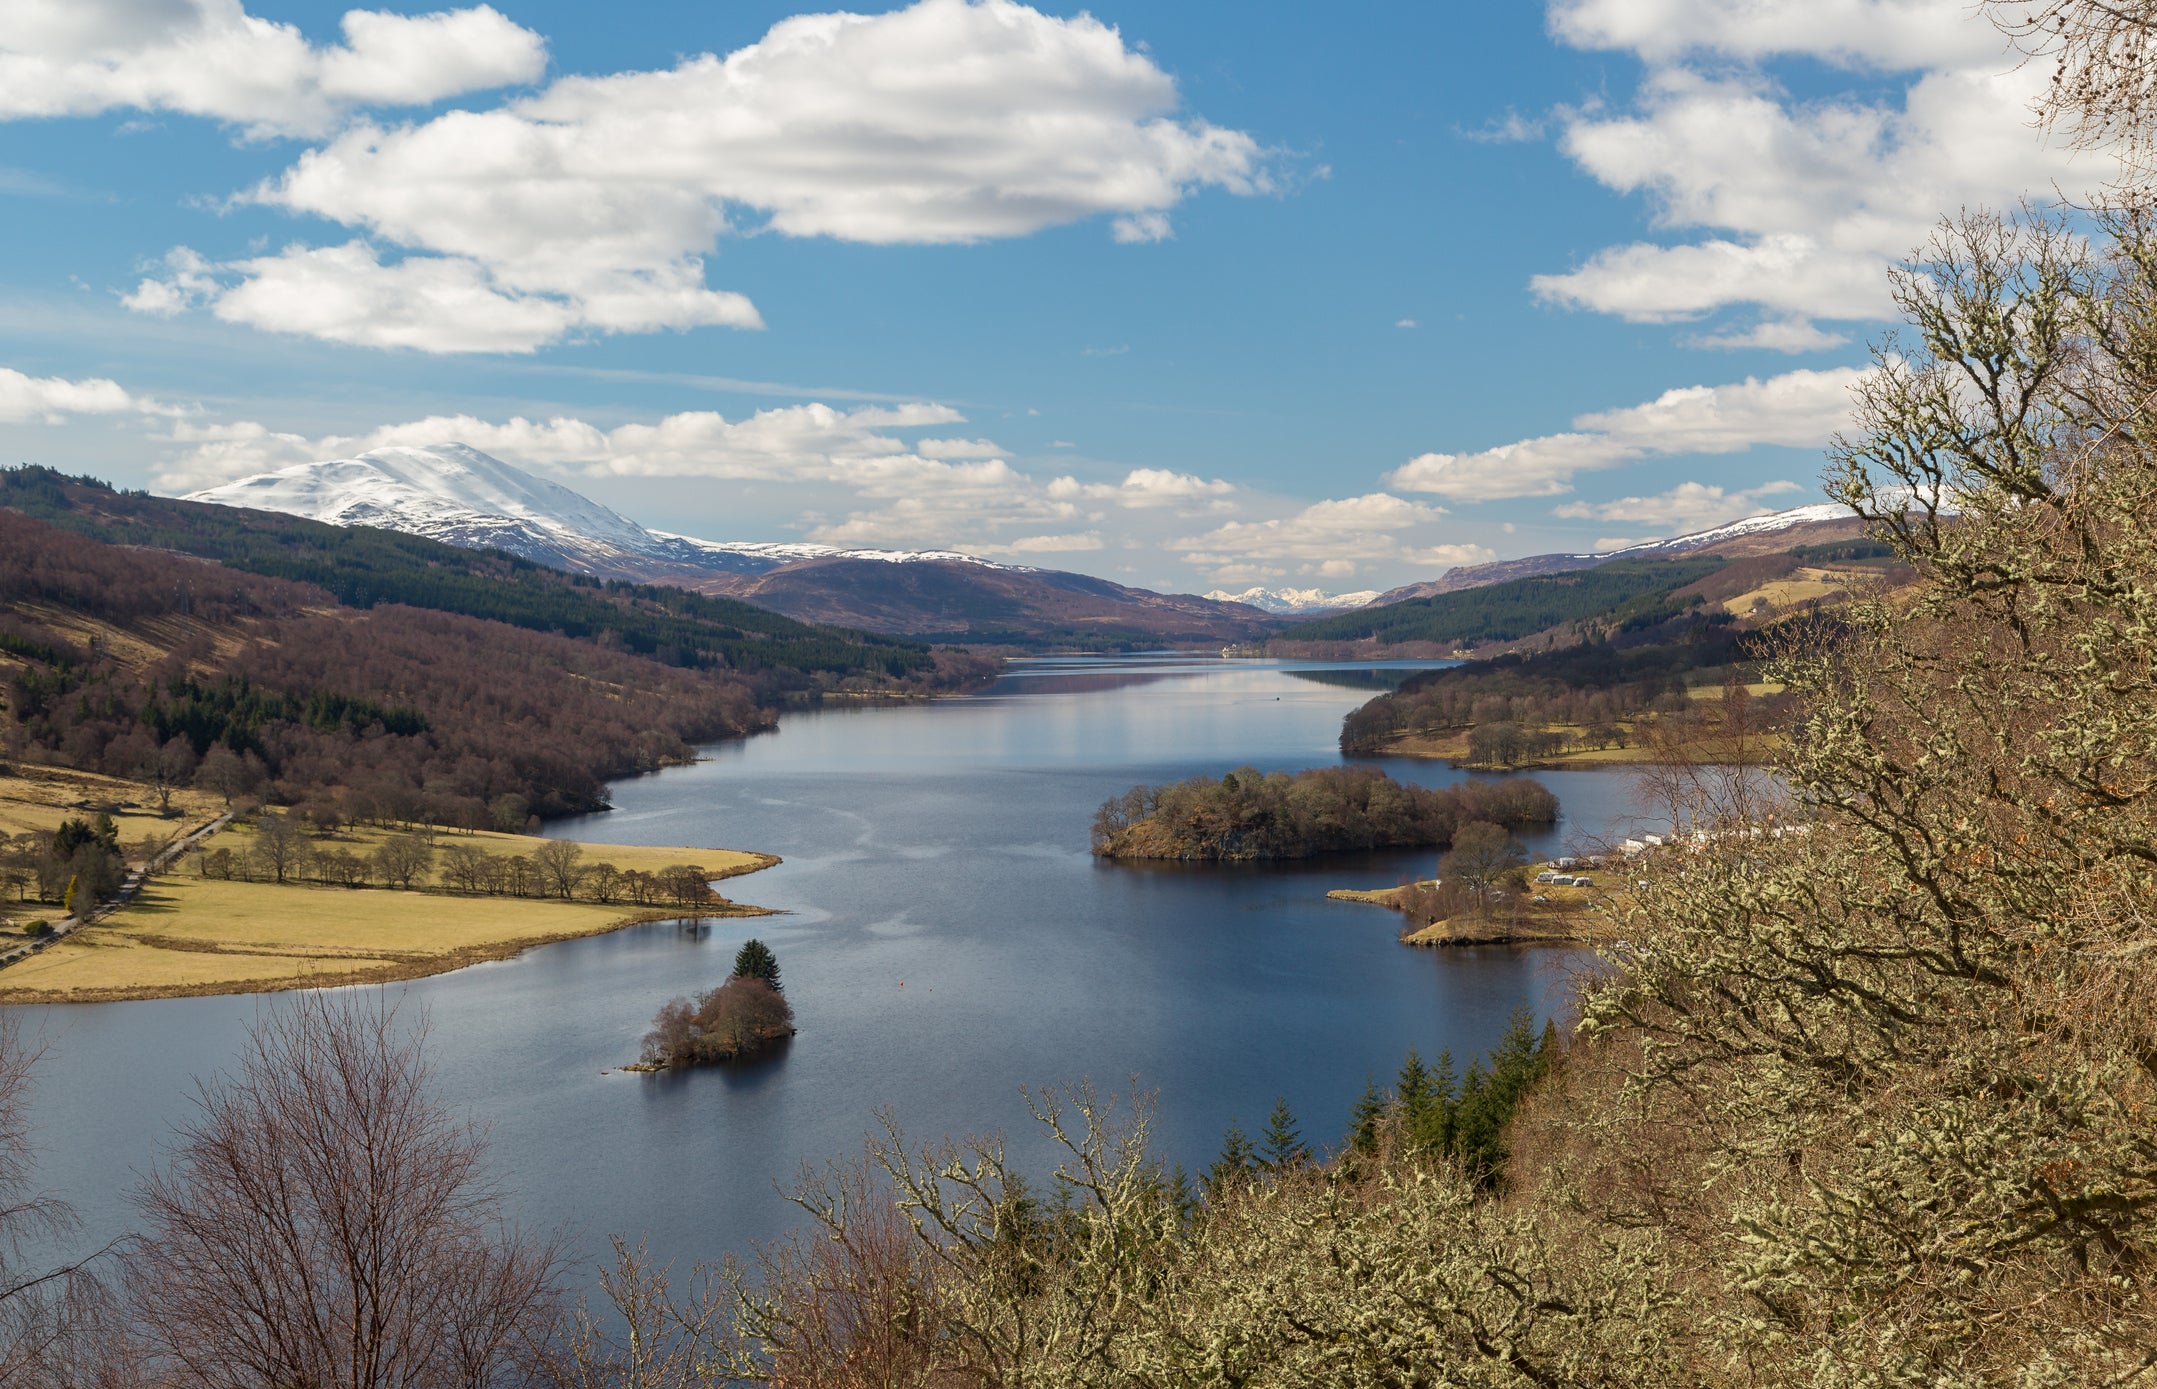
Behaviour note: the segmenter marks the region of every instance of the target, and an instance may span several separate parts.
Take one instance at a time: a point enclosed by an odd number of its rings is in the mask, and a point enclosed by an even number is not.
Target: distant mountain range
[[[1303,589],[1253,587],[1240,593],[1211,591],[1203,596],[1214,601],[1239,603],[1271,613],[1302,616],[1357,608],[1379,598],[1379,590],[1370,590],[1341,594],[1329,594],[1317,588]]]
[[[1188,595],[1165,595],[1076,574],[993,562],[957,552],[858,549],[794,542],[716,542],[647,529],[582,495],[458,442],[420,447],[382,447],[350,458],[296,465],[189,494],[188,500],[285,513],[341,525],[361,525],[411,533],[469,548],[499,549],[548,566],[595,577],[661,583],[742,600],[804,620],[938,640],[1080,645],[1243,640],[1269,632],[1278,622],[1257,607]]]
[[[1598,553],[1537,555],[1454,568],[1436,579],[1403,586],[1382,593],[1366,606],[1377,606],[1471,589],[1518,579],[1593,568],[1618,558],[1655,558],[1689,554],[1715,554],[1734,558],[1785,551],[1796,545],[1855,540],[1865,536],[1865,522],[1838,504],[1815,504],[1747,518],[1707,530]]]
[[[384,447],[349,458],[295,465],[190,494],[189,500],[284,513],[336,524],[398,530],[468,548],[497,549],[558,569],[596,577],[665,584],[738,599],[806,621],[935,640],[1033,645],[1127,645],[1140,642],[1240,642],[1265,637],[1287,619],[1314,617],[1601,565],[1613,559],[1708,554],[1736,557],[1859,537],[1864,524],[1836,505],[1814,505],[1753,517],[1713,529],[1596,554],[1547,554],[1456,568],[1435,579],[1379,593],[1255,587],[1236,594],[1167,595],[1070,572],[999,563],[954,551],[861,549],[797,542],[718,542],[648,529],[572,490],[457,442],[418,447]]]

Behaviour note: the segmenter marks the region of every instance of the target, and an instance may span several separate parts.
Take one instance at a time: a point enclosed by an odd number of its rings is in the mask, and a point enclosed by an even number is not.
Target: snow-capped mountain
[[[424,447],[384,447],[350,458],[295,465],[190,494],[188,500],[282,512],[338,525],[361,525],[409,532],[468,548],[499,548],[546,563],[581,569],[605,565],[624,552],[644,554],[654,538],[639,525],[563,486],[532,475],[463,444],[447,443]]]
[[[1216,601],[1241,603],[1270,613],[1300,615],[1323,611],[1346,610],[1364,606],[1379,596],[1379,591],[1371,590],[1332,595],[1320,589],[1269,589],[1261,586],[1234,593],[1217,590],[1206,593],[1204,597]]]
[[[734,598],[808,621],[945,640],[1052,644],[1107,635],[1209,645],[1263,635],[1274,624],[1248,607],[1182,595],[1164,595],[1082,575],[988,561],[958,552],[868,549],[795,542],[717,542],[647,529],[587,498],[460,443],[387,448],[343,459],[292,466],[191,494],[188,500],[282,512],[338,525],[363,525],[412,533],[462,547],[501,549],[538,563],[596,577],[666,584]]]
[[[1741,537],[1770,534],[1820,522],[1853,520],[1851,510],[1839,504],[1821,503],[1753,516],[1711,529],[1662,540],[1644,542],[1597,555],[1582,557],[1602,560],[1619,557],[1698,550]]]
[[[294,465],[187,495],[188,500],[275,511],[339,525],[363,525],[417,534],[467,548],[498,548],[547,565],[593,574],[619,574],[626,565],[652,563],[752,575],[808,560],[871,559],[894,563],[937,561],[1004,567],[958,552],[857,549],[793,542],[716,542],[649,530],[566,487],[524,471],[459,442],[418,447],[389,446],[344,459]]]

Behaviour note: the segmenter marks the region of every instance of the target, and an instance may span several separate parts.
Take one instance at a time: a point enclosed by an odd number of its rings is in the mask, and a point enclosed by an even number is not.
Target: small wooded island
[[[644,1040],[640,1063],[627,1069],[658,1070],[747,1059],[795,1033],[793,1009],[783,993],[777,959],[765,943],[752,937],[738,951],[731,976],[718,987],[691,999],[679,996],[662,1006]]]
[[[1451,843],[1458,828],[1478,821],[1509,827],[1555,822],[1558,799],[1542,785],[1527,778],[1468,782],[1437,790],[1400,783],[1374,767],[1341,766],[1267,775],[1247,766],[1217,778],[1199,777],[1163,786],[1138,788],[1103,803],[1092,825],[1092,852],[1104,858],[1232,861],[1303,858],[1322,853],[1389,847],[1433,847]]]

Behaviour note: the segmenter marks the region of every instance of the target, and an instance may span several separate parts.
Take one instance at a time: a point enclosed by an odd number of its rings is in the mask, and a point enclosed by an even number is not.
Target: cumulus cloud
[[[2031,102],[2042,92],[2050,66],[2022,62],[1993,27],[1961,0],[1826,0],[1813,6],[1763,5],[1751,0],[1560,0],[1550,11],[1553,34],[1576,47],[1631,50],[1650,67],[1630,107],[1583,109],[1566,114],[1559,146],[1583,171],[1615,191],[1645,196],[1654,219],[1672,238],[1605,247],[1571,270],[1535,276],[1531,287],[1546,302],[1650,323],[1696,318],[1735,305],[1757,305],[1769,319],[1760,329],[1695,335],[1692,345],[1806,350],[1830,344],[1794,325],[1813,318],[1876,320],[1893,316],[1884,269],[1923,241],[1941,211],[1961,206],[2003,206],[2030,192],[2095,190],[2118,174],[2115,162],[2043,142],[2030,126]],[[1799,99],[1773,81],[1769,64],[1797,56],[1854,72],[1843,94]]]
[[[256,135],[325,135],[349,111],[360,107],[423,105],[463,93],[536,81],[547,65],[544,40],[487,5],[415,16],[353,9],[341,19],[342,44],[312,45],[296,27],[248,14],[239,0],[11,0],[0,8],[0,119],[87,115],[115,108],[174,112],[228,122]]]
[[[0,367],[0,423],[60,423],[71,416],[124,414],[167,415],[178,413],[174,407],[131,393],[109,378],[70,379],[58,377],[33,377],[13,369]]]
[[[581,332],[639,332],[710,324],[757,326],[748,300],[704,288],[704,256],[729,232],[759,229],[877,244],[982,242],[1106,214],[1116,240],[1158,240],[1170,234],[1169,210],[1199,188],[1250,194],[1272,187],[1267,154],[1250,135],[1183,115],[1173,78],[1091,15],[1057,19],[1010,0],[922,0],[894,13],[796,15],[729,56],[699,55],[667,70],[565,78],[528,99],[405,125],[356,124],[245,195],[250,201],[358,229],[363,239],[228,263],[208,290],[159,273],[130,298],[143,309],[206,301],[225,317],[281,331],[443,352],[529,350]],[[356,315],[362,307],[393,325],[376,335]]]
[[[1665,534],[1701,530],[1756,514],[1772,499],[1804,491],[1798,484],[1788,481],[1773,481],[1753,488],[1727,491],[1723,487],[1688,481],[1660,494],[1647,497],[1627,497],[1601,502],[1566,502],[1552,511],[1559,518],[1625,522],[1661,528]]]
[[[1237,489],[1233,483],[1164,469],[1142,468],[1131,470],[1120,483],[1083,483],[1071,476],[1058,477],[1049,484],[1048,494],[1058,500],[1107,502],[1135,510],[1173,508],[1188,516],[1219,509]]]
[[[196,487],[298,462],[343,456],[387,445],[423,445],[455,440],[518,464],[599,475],[841,483],[875,493],[916,483],[1015,476],[999,458],[951,465],[925,455],[890,431],[927,428],[964,422],[960,412],[931,402],[843,409],[811,403],[766,409],[735,420],[713,411],[691,411],[605,429],[571,416],[493,421],[467,415],[435,416],[379,427],[362,435],[309,437],[272,431],[256,423],[190,424],[174,430],[171,440],[193,446],[158,474],[161,485]]]
[[[1492,556],[1482,546],[1454,544],[1415,545],[1410,534],[1446,517],[1445,509],[1379,492],[1358,497],[1320,501],[1287,516],[1251,521],[1231,521],[1203,534],[1176,539],[1168,547],[1194,564],[1209,568],[1217,582],[1235,582],[1251,574],[1278,574],[1281,562],[1299,563],[1298,572],[1329,578],[1349,577],[1363,565],[1380,562],[1447,566]]]
[[[1105,543],[1099,531],[1088,531],[1083,533],[1021,537],[1005,543],[975,547],[982,553],[988,555],[1025,555],[1078,553],[1104,550]]]
[[[168,490],[191,490],[291,464],[348,456],[381,446],[461,442],[515,464],[590,476],[665,477],[735,482],[769,481],[834,490],[853,509],[813,526],[809,538],[841,544],[950,545],[997,553],[1047,552],[1052,544],[1084,550],[1083,536],[1040,534],[999,543],[999,531],[1084,520],[1079,503],[999,458],[937,458],[901,437],[904,432],[964,423],[963,414],[929,402],[840,409],[815,403],[767,409],[736,420],[704,410],[604,428],[574,417],[487,419],[439,415],[380,427],[359,435],[309,437],[250,422],[178,421],[164,438],[180,449],[158,469],[157,482]]]
[[[608,334],[715,325],[760,329],[762,320],[746,296],[705,288],[699,263],[686,263],[613,273],[596,266],[548,285],[528,287],[497,274],[481,261],[464,257],[409,257],[386,264],[367,242],[324,247],[291,246],[277,254],[215,265],[185,246],[167,254],[164,271],[147,276],[121,302],[136,311],[167,315],[205,305],[222,321],[356,345],[447,353],[472,352],[525,353],[578,332]]]
[[[1819,446],[1848,421],[1851,388],[1864,373],[1859,368],[1796,371],[1724,385],[1677,388],[1641,405],[1577,416],[1570,432],[1528,439],[1476,452],[1421,454],[1386,477],[1387,486],[1472,501],[1565,494],[1578,472],[1604,469],[1658,455],[1735,453],[1757,445]]]

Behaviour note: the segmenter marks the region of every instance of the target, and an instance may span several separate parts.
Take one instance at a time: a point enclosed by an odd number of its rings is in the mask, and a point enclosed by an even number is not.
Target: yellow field
[[[170,801],[175,814],[168,818],[156,814],[156,793],[140,783],[64,769],[17,765],[0,778],[0,833],[15,834],[30,830],[54,830],[68,817],[94,818],[99,809],[111,808],[124,847],[131,851],[144,834],[175,835],[215,817],[224,808],[218,796],[189,788],[176,789]]]
[[[1436,734],[1402,733],[1389,740],[1382,749],[1384,754],[1438,759],[1466,763],[1469,758],[1469,729],[1458,729]],[[1636,743],[1629,747],[1593,749],[1572,748],[1521,765],[1520,769],[1559,768],[1586,765],[1629,765],[1649,760],[1649,753]],[[1552,731],[1579,733],[1575,726],[1550,725]],[[1629,730],[1634,726],[1628,723],[1619,725]]]
[[[202,877],[192,856],[109,916],[0,973],[0,1003],[75,1002],[252,991],[418,977],[512,955],[539,944],[605,932],[633,922],[684,916],[680,908],[454,894],[443,890],[401,891],[221,880]],[[167,837],[215,818],[224,808],[219,798],[190,790],[175,793],[171,819],[149,813],[155,797],[139,784],[69,771],[22,767],[0,779],[0,830],[53,829],[64,819],[133,801],[139,808],[112,810],[129,849],[149,831]],[[654,873],[672,865],[699,864],[715,879],[738,876],[778,862],[768,855],[716,849],[585,844],[583,862]],[[528,855],[545,841],[521,834],[438,832],[437,848],[460,845],[499,856]],[[314,839],[317,845],[366,857],[391,832],[367,827]],[[230,826],[204,845],[245,855],[255,830]],[[55,917],[56,906],[0,904],[0,916]],[[728,904],[699,914],[756,915],[764,909]]]
[[[205,879],[190,874],[162,877],[111,917],[0,973],[0,1003],[79,1002],[273,989],[411,978],[514,955],[535,945],[602,933],[636,921],[681,916],[680,909],[366,889],[357,890]],[[713,915],[759,915],[764,909],[731,905]]]

